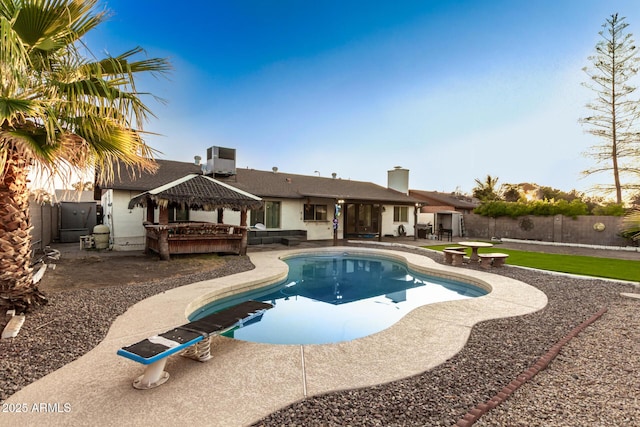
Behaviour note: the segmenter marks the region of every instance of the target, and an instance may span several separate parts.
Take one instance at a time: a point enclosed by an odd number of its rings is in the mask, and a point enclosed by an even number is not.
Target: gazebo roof
[[[138,206],[146,207],[150,200],[156,205],[165,207],[170,204],[174,204],[196,210],[212,211],[219,208],[240,209],[256,209],[262,206],[262,199],[249,193],[207,176],[198,174],[190,174],[156,188],[139,194],[131,199],[129,203],[129,209]]]

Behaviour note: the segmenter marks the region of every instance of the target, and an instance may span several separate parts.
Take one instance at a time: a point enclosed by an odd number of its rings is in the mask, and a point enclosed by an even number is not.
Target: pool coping
[[[94,418],[110,425],[144,425],[168,422],[177,418],[184,422],[199,422],[208,425],[241,426],[250,424],[276,410],[303,398],[332,391],[375,385],[419,374],[444,362],[463,348],[474,324],[485,320],[522,315],[542,309],[547,303],[546,295],[537,289],[520,281],[486,272],[443,265],[419,254],[377,248],[345,247],[328,247],[262,252],[249,255],[256,269],[224,277],[190,284],[161,293],[137,303],[116,319],[104,340],[86,355],[24,388],[5,401],[29,405],[45,402],[70,403],[71,412],[7,414],[22,425],[57,425],[80,424]],[[170,358],[166,368],[171,376],[167,383],[155,389],[143,391],[133,389],[130,382],[142,372],[143,366],[115,355],[118,348],[183,323],[189,314],[212,301],[277,282],[285,278],[288,270],[281,258],[301,254],[344,252],[363,255],[382,254],[404,262],[415,271],[468,282],[492,290],[489,294],[475,298],[438,303],[417,308],[391,327],[375,334],[349,342],[319,345],[275,345],[246,342],[216,336],[212,349],[213,359],[203,364],[179,356]]]

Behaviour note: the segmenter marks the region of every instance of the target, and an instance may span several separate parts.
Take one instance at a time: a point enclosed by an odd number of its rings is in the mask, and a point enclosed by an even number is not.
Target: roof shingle
[[[236,175],[228,177],[215,179],[262,198],[272,198],[295,199],[310,197],[343,199],[352,201],[373,202],[382,202],[407,205],[417,203],[419,200],[397,191],[368,182],[313,176],[290,174],[278,172],[249,169],[236,169]],[[146,191],[156,188],[192,173],[201,174],[200,166],[191,163],[162,160],[157,160],[159,167],[155,174],[142,174],[133,181],[122,175],[109,185],[102,185],[101,188],[110,188],[123,190]]]

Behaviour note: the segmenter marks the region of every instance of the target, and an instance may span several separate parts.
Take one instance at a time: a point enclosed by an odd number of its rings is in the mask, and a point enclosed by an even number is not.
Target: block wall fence
[[[525,216],[514,219],[507,217],[492,218],[475,214],[463,214],[466,237],[479,239],[506,238],[552,242],[612,246],[632,246],[631,241],[619,236],[621,228],[623,217],[607,216],[579,216],[575,219],[561,215],[549,216]]]
[[[58,209],[49,203],[41,204],[31,200],[29,207],[31,224],[32,228],[31,232],[32,238],[32,248],[36,250],[41,250],[47,245],[51,244],[53,240],[58,237]]]

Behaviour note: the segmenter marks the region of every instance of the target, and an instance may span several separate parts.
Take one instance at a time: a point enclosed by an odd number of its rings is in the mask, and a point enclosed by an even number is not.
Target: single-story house
[[[420,200],[409,195],[408,184],[409,171],[398,167],[388,171],[389,187],[383,187],[373,183],[344,179],[283,173],[274,168],[270,171],[235,168],[235,150],[219,147],[212,147],[207,150],[207,164],[200,164],[198,156],[193,163],[164,160],[157,160],[158,166],[156,173],[143,173],[132,179],[123,174],[110,183],[96,183],[104,211],[104,224],[109,227],[111,247],[115,250],[142,250],[145,244],[145,228],[142,223],[150,219],[147,212],[141,207],[130,207],[129,202],[140,194],[191,174],[205,174],[236,189],[258,197],[263,201],[262,208],[249,210],[249,225],[253,227],[249,235],[249,245],[278,242],[287,237],[295,237],[311,240],[324,240],[360,237],[373,238],[389,235],[401,235],[414,236]],[[168,211],[170,222],[191,221],[204,221],[240,225],[240,211],[225,208],[223,212],[213,212],[185,209],[175,206]],[[159,212],[155,212],[154,221],[158,221]]]

